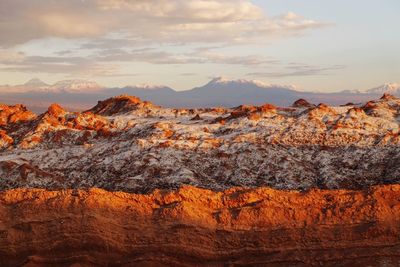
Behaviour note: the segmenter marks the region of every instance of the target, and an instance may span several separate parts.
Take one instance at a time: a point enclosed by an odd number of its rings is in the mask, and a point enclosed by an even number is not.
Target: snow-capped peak
[[[220,77],[216,77],[212,79],[209,83],[210,84],[248,84],[252,84],[256,85],[260,87],[268,87],[271,85],[262,81],[256,80],[237,79],[230,79],[226,77],[222,77],[222,76]]]
[[[31,79],[25,83],[23,85],[27,87],[35,87],[33,88],[42,87],[46,87],[49,85],[47,84],[41,80],[37,78],[32,78],[34,79]]]
[[[128,87],[132,88],[145,89],[152,90],[159,89],[168,88],[167,86],[163,85],[158,85],[150,84],[142,83],[144,84],[129,85],[125,87]]]
[[[240,85],[244,86],[249,85],[256,86],[262,88],[270,88],[274,87],[279,88],[286,88],[294,90],[297,88],[293,85],[280,85],[267,83],[263,81],[257,80],[237,79],[230,79],[226,77],[220,76],[222,77],[216,77],[211,80],[207,85]]]
[[[95,90],[104,88],[97,83],[92,81],[80,80],[75,79],[77,80],[75,80],[66,80],[60,81],[50,86],[50,90],[59,91],[80,91]]]
[[[376,87],[368,90],[366,91],[367,93],[376,94],[381,94],[385,93],[394,94],[400,94],[400,84],[398,83],[386,83],[381,86]]]

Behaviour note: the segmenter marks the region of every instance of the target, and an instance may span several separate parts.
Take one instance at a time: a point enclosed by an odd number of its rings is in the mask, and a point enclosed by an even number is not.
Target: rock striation
[[[42,189],[16,189],[0,193],[0,266],[7,266],[300,266],[397,266],[400,262],[400,185],[387,185],[360,191],[336,190],[312,190],[307,192],[289,191],[279,191],[266,188],[249,189],[243,188],[232,188],[223,192],[217,192],[185,186],[176,191],[156,190],[150,194],[142,195],[106,191],[98,189],[50,191]]]

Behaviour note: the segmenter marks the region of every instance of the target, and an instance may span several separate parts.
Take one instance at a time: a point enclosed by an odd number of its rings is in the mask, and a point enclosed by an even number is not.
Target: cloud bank
[[[102,0],[61,0],[57,1],[39,0],[2,0],[0,4],[0,46],[10,46],[23,43],[35,39],[49,37],[74,38],[92,38],[104,36],[111,33],[117,33],[129,38],[145,43],[198,43],[221,42],[248,43],[272,38],[299,34],[305,30],[320,27],[325,24],[290,13],[281,16],[269,17],[265,14],[262,9],[247,0]]]
[[[325,23],[312,20],[291,12],[282,15],[270,16],[261,8],[248,0],[56,0],[1,0],[0,5],[0,72],[27,72],[58,73],[73,76],[117,76],[121,64],[144,63],[163,65],[170,64],[223,64],[252,67],[276,64],[280,61],[255,52],[251,53],[242,52],[237,54],[225,52],[223,48],[251,45],[264,45],[278,39],[302,35],[307,31],[326,26]],[[69,43],[68,48],[60,45],[60,49],[51,53],[30,49],[30,43],[50,38]],[[21,52],[21,47],[29,47]]]

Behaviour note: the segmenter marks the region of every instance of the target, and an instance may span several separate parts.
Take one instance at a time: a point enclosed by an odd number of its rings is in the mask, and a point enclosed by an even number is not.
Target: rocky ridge
[[[324,104],[314,105],[300,99],[291,107],[278,107],[268,104],[257,106],[244,105],[233,108],[180,109],[162,108],[134,97],[124,95],[101,101],[90,110],[83,112],[69,112],[54,103],[45,113],[37,116],[20,106],[0,106],[0,142],[2,150],[0,154],[0,189],[7,189],[25,187],[56,189],[97,187],[109,190],[118,190],[130,192],[147,192],[157,188],[177,188],[184,184],[217,190],[222,190],[235,186],[259,187],[264,186],[280,189],[301,189],[319,188],[336,189],[340,188],[359,189],[373,185],[398,183],[400,178],[400,140],[399,133],[400,111],[400,99],[387,95],[364,104],[333,107]]]

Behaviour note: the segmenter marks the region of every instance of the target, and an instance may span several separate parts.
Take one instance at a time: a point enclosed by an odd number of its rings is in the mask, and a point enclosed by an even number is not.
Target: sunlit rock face
[[[21,105],[0,105],[0,266],[69,266],[73,265],[150,266],[311,266],[395,266],[399,264],[400,175],[400,99],[386,94],[382,98],[356,105],[350,103],[339,107],[310,103],[304,99],[297,100],[291,107],[279,107],[267,103],[259,106],[245,105],[229,108],[176,109],[159,107],[136,97],[123,95],[100,101],[95,107],[83,112],[71,112],[54,103],[44,114],[36,115]]]
[[[400,188],[397,184],[370,188],[365,191],[331,190],[313,190],[306,192],[279,191],[266,188],[251,189],[233,188],[223,192],[218,192],[186,186],[176,191],[157,190],[150,194],[134,194],[104,191],[100,189],[48,191],[41,189],[16,189],[0,193],[0,266],[217,266],[398,266],[400,254],[399,236],[400,232]]]

